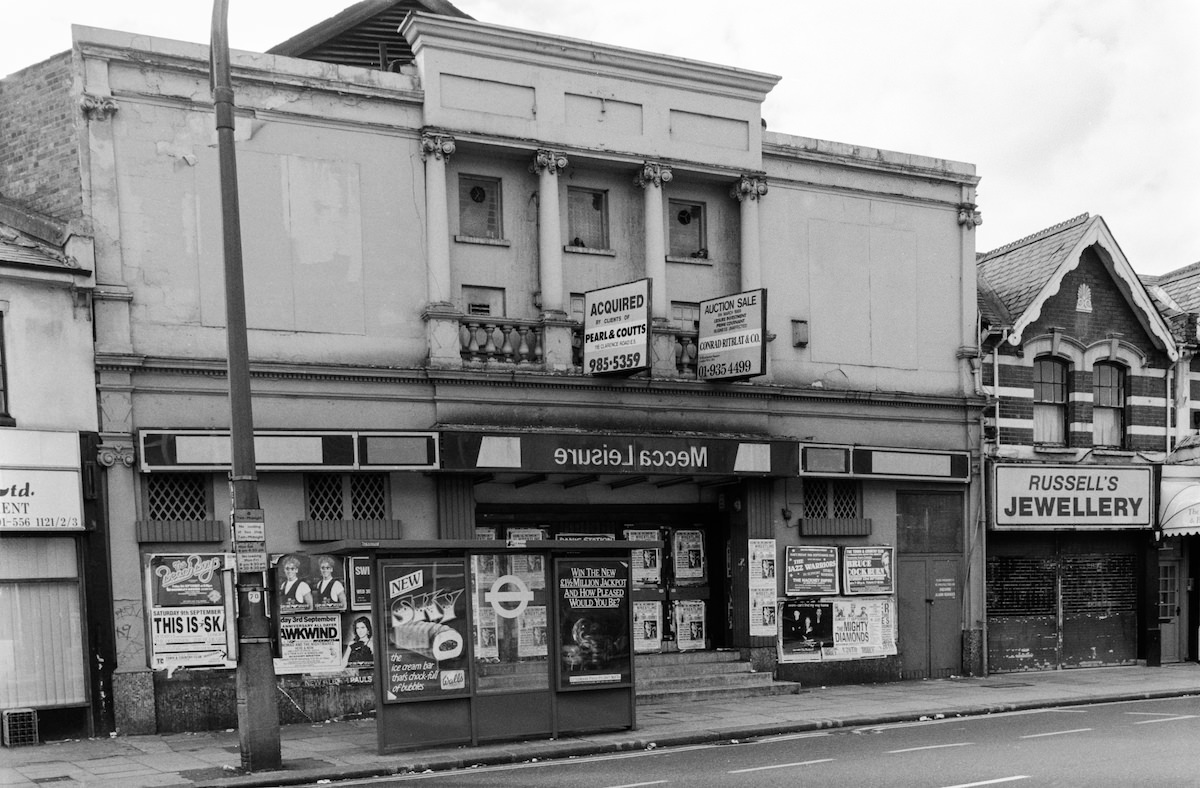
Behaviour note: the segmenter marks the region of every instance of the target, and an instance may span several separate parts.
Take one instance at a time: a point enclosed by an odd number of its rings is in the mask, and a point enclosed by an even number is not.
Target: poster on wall
[[[330,672],[342,669],[343,645],[342,641],[341,614],[332,612],[328,613],[305,613],[288,615],[281,618],[278,628],[279,651],[280,657],[274,660],[275,671],[277,675]]]
[[[151,638],[150,643],[149,668],[173,670],[182,667],[236,667],[236,635],[228,624],[233,618],[233,594],[230,556],[223,554],[192,554],[147,555],[145,577]]]
[[[634,619],[634,650],[638,653],[648,653],[660,651],[662,646],[663,626],[663,606],[661,602],[653,601],[633,601]]]
[[[388,630],[379,637],[385,651],[382,677],[385,701],[389,702],[464,695],[468,692],[467,673],[466,623],[460,608],[466,588],[466,568],[464,560],[410,560],[380,561],[378,587],[382,593],[383,617]]]
[[[545,605],[528,605],[523,614],[518,619],[518,646],[517,650],[518,658],[543,657],[548,655],[547,628],[547,610]]]
[[[848,595],[889,595],[895,593],[894,572],[894,548],[889,546],[842,547],[843,569],[843,594]]]
[[[702,600],[678,600],[674,603],[674,622],[676,634],[676,643],[679,651],[705,649],[706,633],[705,623],[706,613],[706,603]]]
[[[317,569],[310,581],[313,597],[313,611],[344,611],[347,607],[347,593],[345,583],[345,563],[340,557],[329,555],[319,555],[312,557],[310,564]]]
[[[367,556],[352,556],[348,558],[349,572],[350,596],[350,606],[352,610],[370,610],[372,605],[371,558]]]
[[[777,591],[776,568],[776,539],[750,539],[748,543],[748,594],[750,636],[775,637],[777,629],[777,612],[776,605]]]
[[[672,547],[674,576],[676,581],[689,581],[693,583],[702,582],[706,577],[706,564],[704,550],[703,532],[698,530],[676,530],[673,535],[673,542]]]
[[[781,662],[819,661],[824,647],[833,645],[833,602],[824,600],[798,600],[788,599],[781,603],[779,613],[779,657]]]
[[[896,610],[893,598],[840,599],[834,602],[833,611],[832,644],[823,648],[821,656],[825,659],[848,659],[878,657],[897,654],[896,631]]]
[[[375,669],[375,644],[373,619],[369,611],[352,611],[343,614],[342,621],[343,641],[341,659],[341,667],[345,669]]]
[[[630,567],[628,562],[617,558],[562,559],[555,562],[556,591],[558,600],[561,664],[559,674],[560,689],[589,685],[630,682],[632,678],[631,610],[629,597]]]
[[[632,562],[633,582],[635,586],[646,587],[655,587],[660,585],[662,577],[661,560],[661,548],[646,548],[632,551]],[[646,529],[626,528],[624,532],[624,539],[631,541],[660,541],[662,537],[660,529]]]
[[[293,553],[272,556],[273,574],[273,586],[276,590],[275,603],[277,612],[282,615],[301,612],[310,612],[313,608],[313,598],[312,587],[309,581],[311,576],[309,556],[299,553]]]
[[[499,660],[498,631],[498,620],[495,610],[489,606],[476,606],[475,611],[474,644],[474,652],[476,661],[485,661],[494,662]]]
[[[789,596],[816,595],[820,596],[835,595],[839,594],[838,547],[834,546],[804,545],[798,546],[790,545],[785,548],[785,578],[784,595]]]

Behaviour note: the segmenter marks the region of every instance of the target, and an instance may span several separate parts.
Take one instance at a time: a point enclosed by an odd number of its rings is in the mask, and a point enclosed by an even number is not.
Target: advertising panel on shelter
[[[699,336],[697,362],[698,377],[703,380],[739,380],[766,374],[766,344],[767,292],[765,288],[720,297],[700,302]]]
[[[467,678],[468,661],[467,640],[469,636],[464,611],[466,584],[465,562],[461,559],[413,560],[382,561],[379,566],[381,574],[377,588],[382,590],[382,638],[384,652],[382,681],[385,701],[392,702],[467,695],[469,689]]]
[[[1134,467],[1059,465],[996,465],[993,508],[995,529],[1092,530],[1118,528],[1149,528],[1154,524],[1153,479],[1151,466]]]
[[[647,278],[585,293],[583,368],[586,374],[612,375],[626,375],[651,368],[650,341],[651,280]]]
[[[558,560],[555,565],[560,639],[560,689],[603,684],[622,684],[632,681],[632,657],[630,587],[630,565],[619,558],[597,558]]]

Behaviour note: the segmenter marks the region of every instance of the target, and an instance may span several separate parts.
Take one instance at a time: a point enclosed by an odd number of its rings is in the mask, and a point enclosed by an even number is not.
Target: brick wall
[[[79,218],[82,213],[82,187],[81,183],[78,126],[83,121],[80,109],[71,94],[72,75],[69,51],[0,80],[0,194],[44,214],[65,221]]]

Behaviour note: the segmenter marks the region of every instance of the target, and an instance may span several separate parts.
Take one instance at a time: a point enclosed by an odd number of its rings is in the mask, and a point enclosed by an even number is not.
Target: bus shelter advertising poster
[[[895,593],[894,574],[894,548],[889,546],[842,547],[843,567],[843,593],[847,595],[889,595]]]
[[[555,563],[555,578],[557,591],[561,656],[560,689],[590,685],[628,683],[632,680],[630,577],[630,563],[617,558],[561,559]]]
[[[378,588],[383,596],[382,619],[388,630],[380,637],[384,646],[383,675],[385,700],[391,702],[463,695],[467,693],[467,621],[461,616],[466,586],[466,565],[464,560],[386,560],[379,563],[380,575]]]
[[[172,670],[182,667],[234,667],[236,663],[235,635],[228,626],[233,616],[231,575],[228,554],[192,554],[148,555],[145,575],[151,634],[150,668]]]
[[[803,545],[799,546],[792,545],[785,548],[785,585],[784,592],[786,596],[824,595],[837,595],[839,591],[838,556],[838,546]]]

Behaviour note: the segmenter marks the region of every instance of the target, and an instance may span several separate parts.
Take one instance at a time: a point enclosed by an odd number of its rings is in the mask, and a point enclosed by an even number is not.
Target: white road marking
[[[909,748],[887,751],[888,754],[895,754],[937,749],[954,747],[969,746],[974,744],[971,742],[961,742],[957,743],[953,743],[933,745]]]
[[[1012,782],[1031,778],[1025,775],[1017,775],[1008,777],[976,782],[946,786],[943,788],[972,788],[979,786],[991,785],[1008,782]]]
[[[1092,731],[1092,728],[1084,728],[1080,729],[1076,729],[1043,733],[1021,736],[1020,739],[1027,739],[1052,736],[1062,735]]]
[[[1138,725],[1181,720],[1191,719],[1195,719],[1197,715],[1181,715],[1179,716],[1167,717],[1163,718],[1144,720],[1133,723],[1133,724]]]
[[[611,786],[606,787],[608,788],[641,788],[645,786],[659,785],[668,783],[668,780],[657,780],[659,781],[644,782]]]
[[[808,761],[773,765],[749,768],[729,771],[728,774],[738,774],[777,769],[812,765],[834,761],[834,759],[827,758]]]

